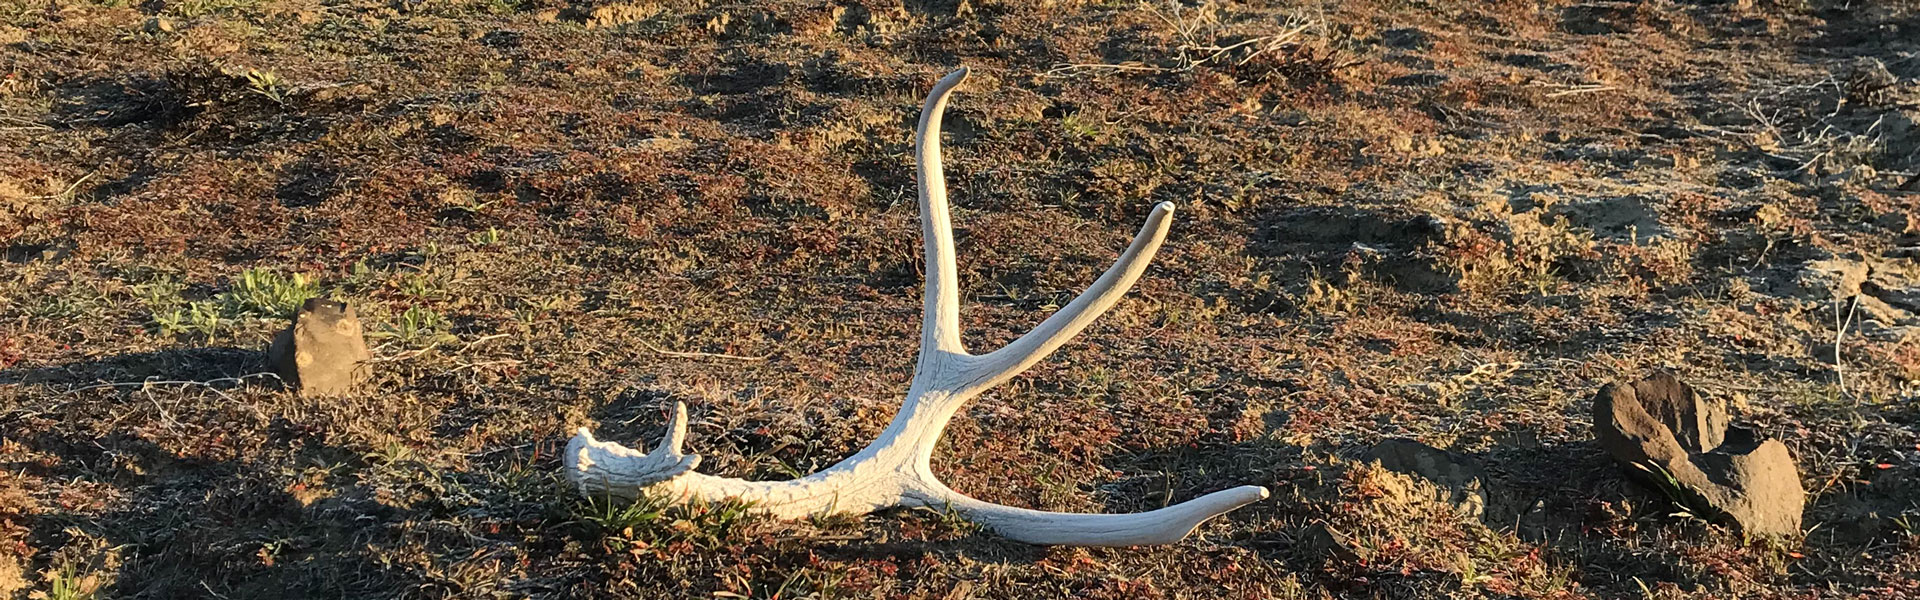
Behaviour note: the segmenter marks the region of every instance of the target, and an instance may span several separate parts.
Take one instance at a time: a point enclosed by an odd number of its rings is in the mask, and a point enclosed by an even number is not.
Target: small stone
[[[1776,440],[1758,440],[1750,430],[1727,427],[1728,418],[1723,401],[1701,398],[1693,389],[1670,375],[1662,374],[1633,384],[1615,383],[1602,387],[1594,402],[1594,428],[1599,444],[1617,460],[1635,467],[1658,487],[1674,487],[1711,513],[1703,516],[1728,518],[1748,533],[1768,535],[1793,535],[1799,533],[1806,496],[1795,464],[1785,445]]]
[[[295,388],[303,398],[351,395],[370,379],[370,353],[364,341],[363,328],[351,307],[341,302],[313,297],[306,301],[294,317],[291,325],[276,336],[268,351],[269,362],[286,383]]]
[[[164,17],[154,17],[147,20],[143,28],[146,32],[151,34],[172,33],[177,29],[172,20]]]

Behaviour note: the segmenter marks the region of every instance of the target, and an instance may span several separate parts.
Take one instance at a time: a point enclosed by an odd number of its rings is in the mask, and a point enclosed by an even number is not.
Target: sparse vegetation
[[[1025,2],[331,0],[43,1],[0,3],[0,597],[138,598],[1920,598],[1920,305],[1915,90],[1918,10],[1909,3]],[[555,477],[567,436],[583,425],[623,442],[658,439],[664,408],[688,402],[703,472],[761,480],[814,471],[854,452],[887,425],[918,344],[919,239],[907,127],[933,78],[961,64],[976,70],[948,117],[947,151],[969,341],[997,347],[1096,278],[1153,202],[1179,204],[1172,235],[1138,290],[1063,351],[960,413],[932,465],[956,489],[996,502],[1059,511],[1144,511],[1238,483],[1267,485],[1278,496],[1204,525],[1187,544],[1147,549],[1034,548],[1011,543],[931,508],[778,522],[738,507],[584,501]],[[1601,381],[1673,370],[1794,453],[1810,495],[1803,537],[1753,540],[1692,517],[1590,444],[1588,401]],[[260,351],[299,303],[322,292],[350,301],[376,342],[375,394],[314,403],[272,386]],[[1412,483],[1349,459],[1385,436],[1406,436],[1476,457],[1491,467],[1486,519],[1437,512]]]
[[[219,296],[220,304],[235,314],[279,318],[291,316],[306,300],[319,294],[318,283],[299,273],[288,275],[265,269],[248,269],[232,280],[230,289]]]

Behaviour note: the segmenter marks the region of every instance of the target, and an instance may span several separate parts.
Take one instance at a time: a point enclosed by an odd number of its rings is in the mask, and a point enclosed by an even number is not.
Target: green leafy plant
[[[184,286],[169,276],[162,275],[147,283],[130,286],[134,296],[146,306],[150,313],[157,314],[177,308],[184,302],[182,295]]]
[[[1646,478],[1678,509],[1669,516],[1684,519],[1697,519],[1704,520],[1718,512],[1705,503],[1693,493],[1685,489],[1673,474],[1657,464],[1635,462],[1631,465],[1642,472]]]
[[[227,322],[219,305],[211,301],[196,301],[170,311],[154,313],[153,320],[162,335],[196,334],[208,338],[214,337]]]
[[[408,307],[393,324],[384,330],[373,333],[373,337],[379,337],[393,339],[409,345],[422,345],[452,341],[455,337],[445,331],[451,325],[444,316],[434,310],[418,306]]]
[[[643,497],[630,502],[606,496],[599,496],[580,501],[576,506],[578,521],[591,527],[595,534],[604,537],[616,537],[629,540],[634,538],[636,528],[643,530],[653,525],[665,514],[670,503],[663,499],[654,497]]]
[[[193,18],[246,11],[254,9],[261,5],[264,0],[187,0],[174,4],[170,4],[167,9],[178,16],[186,18]]]
[[[286,104],[288,91],[284,82],[278,75],[270,71],[262,71],[249,68],[242,76],[247,83],[250,90],[278,104]]]
[[[500,231],[496,228],[490,226],[486,231],[471,233],[467,236],[468,241],[475,246],[487,246],[496,244],[500,242],[502,238]]]
[[[682,543],[705,549],[719,548],[733,541],[737,532],[754,518],[752,504],[733,500],[718,502],[693,501],[676,503],[666,498],[646,496],[631,500],[600,496],[574,502],[572,509],[573,521],[586,526],[586,534],[600,539],[612,552],[623,552],[640,548],[656,548]]]
[[[220,296],[223,305],[237,315],[251,314],[269,317],[289,317],[308,299],[319,295],[318,283],[301,274],[284,275],[267,269],[249,269],[233,282],[230,290]]]
[[[43,593],[36,593],[35,596],[51,600],[91,600],[97,597],[99,590],[104,586],[98,575],[81,573],[78,566],[71,562],[63,564],[56,570],[50,570],[44,574],[49,588]]]
[[[445,298],[449,295],[448,289],[449,283],[442,274],[431,270],[419,273],[409,274],[401,279],[398,286],[401,293],[413,298],[424,300],[431,300]]]

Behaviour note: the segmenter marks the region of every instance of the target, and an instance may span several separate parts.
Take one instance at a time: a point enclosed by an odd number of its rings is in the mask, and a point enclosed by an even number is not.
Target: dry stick
[[[1844,364],[1842,360],[1842,344],[1845,332],[1853,319],[1854,313],[1858,303],[1858,295],[1847,298],[1848,308],[1843,319],[1837,303],[1835,307],[1836,323],[1836,333],[1834,345],[1834,355],[1837,383],[1843,396],[1847,396],[1844,374]],[[1857,397],[1854,403],[1858,403]]]
[[[426,347],[389,356],[384,356],[372,358],[367,362],[391,362],[409,359],[423,354],[438,348],[440,344],[436,341],[431,343]],[[470,341],[454,352],[456,355],[464,353],[480,343],[509,336],[503,333],[484,336]]]
[[[746,356],[718,353],[672,351],[661,348],[649,342],[642,340],[641,344],[653,352],[666,356],[680,358],[710,358],[749,361],[759,361],[767,359],[767,355],[757,356]]]
[[[1594,86],[1590,87],[1577,87],[1557,92],[1546,94],[1545,97],[1550,98],[1556,98],[1570,95],[1615,90],[1614,86]]]
[[[33,120],[17,117],[7,114],[0,114],[0,122],[18,124],[15,126],[0,127],[0,131],[16,131],[21,130],[44,131],[51,131],[56,128]]]
[[[94,176],[97,172],[97,170],[88,173],[70,184],[60,194],[27,197],[28,200],[45,200],[69,198],[78,187]]]
[[[244,383],[248,378],[263,377],[271,377],[277,380],[282,378],[276,373],[264,372],[244,375],[238,377],[222,378],[205,381],[171,380],[161,381],[148,380],[139,382],[127,382],[98,384],[74,389],[67,392],[68,396],[91,390],[138,386],[148,391],[148,398],[166,421],[177,423],[151,394],[151,387],[157,385],[181,385],[198,386],[211,391],[225,400],[251,409],[256,417],[265,418],[258,407],[251,404],[241,403],[214,385],[227,382]]]
[[[1099,63],[1073,63],[1056,65],[1042,75],[1049,77],[1063,77],[1069,74],[1085,70],[1135,71],[1143,72],[1168,73],[1188,72],[1207,64],[1234,50],[1251,45],[1260,44],[1260,48],[1237,62],[1236,65],[1243,65],[1262,54],[1290,43],[1307,30],[1306,26],[1297,26],[1279,33],[1256,37],[1223,47],[1215,45],[1201,46],[1188,43],[1174,49],[1179,53],[1177,60],[1183,65],[1176,67],[1163,67],[1132,63],[1105,64]],[[1188,51],[1211,53],[1196,61],[1185,56]]]
[[[139,382],[126,382],[97,384],[73,389],[68,391],[68,395],[99,389],[139,386],[143,387],[157,385],[188,385],[204,387],[227,399],[231,400],[232,398],[214,386],[220,383],[242,383],[247,379],[258,377],[272,377],[279,380],[279,375],[274,373],[262,372],[235,377],[214,379],[206,381],[171,380],[158,381],[154,380],[146,380]]]

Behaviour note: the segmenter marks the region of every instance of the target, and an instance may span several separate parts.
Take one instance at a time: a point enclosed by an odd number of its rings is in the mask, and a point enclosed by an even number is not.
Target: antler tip
[[[682,452],[688,429],[688,414],[686,404],[682,401],[676,401],[667,426],[667,431],[656,451],[672,455],[678,455]]]
[[[1220,502],[1215,507],[1217,514],[1222,514],[1250,504],[1264,500],[1270,497],[1270,491],[1263,486],[1251,485],[1244,485],[1207,495]]]

